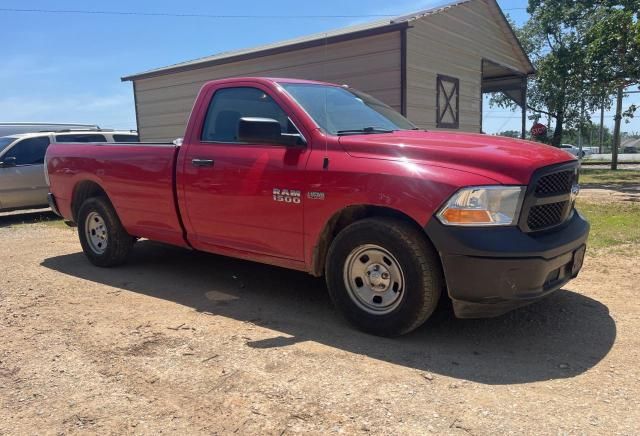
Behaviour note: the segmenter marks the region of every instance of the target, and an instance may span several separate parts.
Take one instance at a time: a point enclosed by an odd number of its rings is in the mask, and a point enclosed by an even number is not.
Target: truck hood
[[[398,160],[411,161],[426,165],[450,168],[477,174],[492,179],[501,184],[527,184],[535,170],[542,167],[577,159],[573,155],[554,147],[530,141],[480,134],[421,131],[398,131],[394,133],[344,136],[340,137],[340,143],[351,156],[359,158]]]

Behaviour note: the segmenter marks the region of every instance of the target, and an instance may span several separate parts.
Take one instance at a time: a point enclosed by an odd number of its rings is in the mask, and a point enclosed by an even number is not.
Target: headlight
[[[518,219],[526,187],[522,186],[482,186],[463,188],[454,194],[441,209],[436,216],[444,225],[473,226],[502,226],[515,225]]]

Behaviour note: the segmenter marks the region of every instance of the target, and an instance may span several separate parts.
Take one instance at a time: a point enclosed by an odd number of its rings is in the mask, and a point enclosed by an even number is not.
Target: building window
[[[455,129],[459,128],[459,79],[443,75],[437,74],[436,126],[439,128],[446,128]]]

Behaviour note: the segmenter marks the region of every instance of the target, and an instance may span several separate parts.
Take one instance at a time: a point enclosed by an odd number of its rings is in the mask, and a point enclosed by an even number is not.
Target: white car
[[[66,123],[42,123],[20,122],[0,122],[0,137],[23,133],[46,132],[60,131],[64,129],[83,130],[95,130],[99,129],[99,126],[90,124]]]
[[[54,132],[23,133],[0,137],[0,211],[4,211],[42,207],[46,207],[48,203],[48,188],[45,177],[44,160],[46,150],[50,143],[87,142],[139,142],[137,131],[91,130],[63,130]]]
[[[582,151],[576,146],[569,144],[561,144],[560,148],[566,151],[579,158],[582,158],[591,154],[592,154],[592,150],[583,147]]]

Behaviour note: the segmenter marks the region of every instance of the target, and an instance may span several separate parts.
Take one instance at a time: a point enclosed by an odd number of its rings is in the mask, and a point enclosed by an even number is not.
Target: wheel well
[[[102,196],[108,199],[108,196],[102,187],[93,181],[84,181],[77,184],[74,190],[71,206],[72,208],[72,213],[74,222],[77,222],[77,214],[82,204],[89,198]]]
[[[313,256],[311,274],[318,277],[323,275],[328,251],[333,240],[338,234],[342,230],[354,222],[367,218],[376,217],[390,217],[400,219],[422,230],[420,224],[407,215],[395,209],[385,207],[368,205],[358,205],[346,207],[332,216],[325,226],[314,249]],[[425,233],[424,237],[431,242]]]

